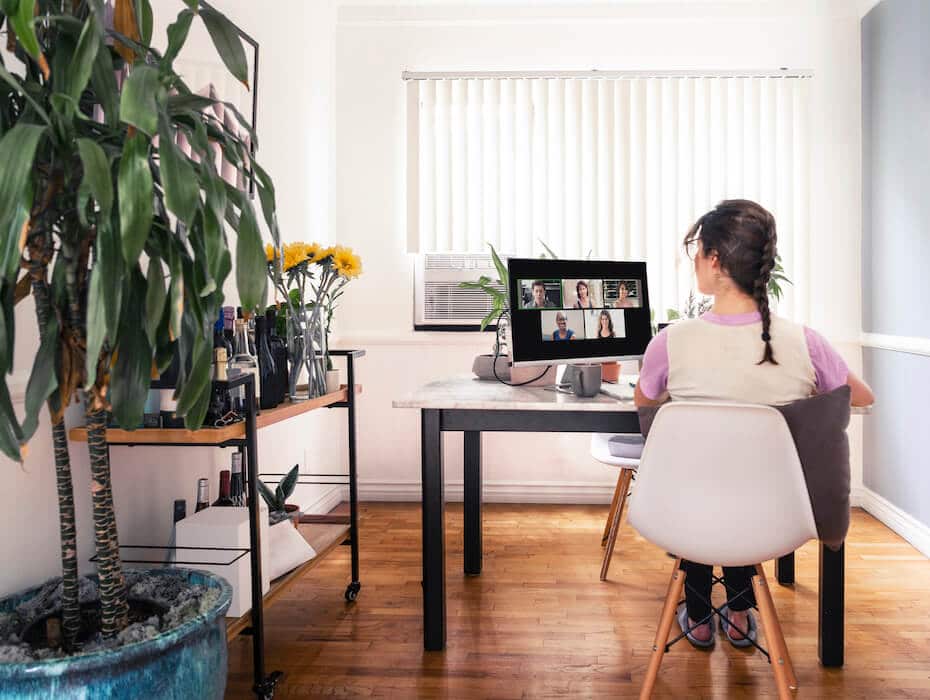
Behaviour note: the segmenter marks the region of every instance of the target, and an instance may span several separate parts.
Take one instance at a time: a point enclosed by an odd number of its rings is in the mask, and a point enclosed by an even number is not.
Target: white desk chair
[[[818,535],[803,473],[792,437],[781,414],[769,406],[738,404],[671,402],[658,411],[642,455],[636,492],[630,506],[629,521],[643,536],[660,547],[690,561],[730,566],[756,565],[752,582],[780,698],[786,700],[797,681],[760,562],[787,554]],[[640,698],[650,698],[654,686],[686,578],[677,560],[675,564]]]
[[[618,457],[611,454],[609,447],[609,440],[615,435],[603,433],[597,433],[592,435],[590,452],[593,458],[600,462],[608,465],[621,467],[614,493],[610,509],[605,526],[601,545],[606,547],[600,575],[600,581],[606,580],[609,567],[634,471],[638,468],[640,459],[632,457]],[[642,445],[637,449],[642,452]]]

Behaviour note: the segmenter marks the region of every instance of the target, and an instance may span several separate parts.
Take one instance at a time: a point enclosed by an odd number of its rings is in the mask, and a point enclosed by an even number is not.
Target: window
[[[691,264],[679,245],[690,224],[719,200],[734,197],[754,199],[773,211],[779,226],[779,250],[793,285],[778,309],[787,316],[806,319],[809,227],[809,75],[696,76],[692,75],[524,76],[419,74],[408,79],[408,249],[412,252],[485,252],[487,243],[520,255],[539,255],[543,242],[561,257],[647,260],[656,318],[662,318],[667,307],[679,307],[693,286]]]

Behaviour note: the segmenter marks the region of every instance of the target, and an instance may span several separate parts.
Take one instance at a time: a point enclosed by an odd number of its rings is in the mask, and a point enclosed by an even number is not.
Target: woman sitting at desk
[[[553,331],[552,336],[553,341],[573,340],[575,335],[574,331],[567,328],[567,318],[565,314],[559,311],[556,315],[556,319],[557,329]]]
[[[647,346],[633,400],[639,406],[656,406],[669,399],[725,400],[763,404],[785,404],[818,393],[829,392],[847,383],[851,388],[851,403],[857,406],[870,405],[874,398],[869,386],[853,374],[833,347],[816,331],[770,314],[767,288],[776,260],[776,227],[774,217],[760,205],[746,200],[726,200],[697,220],[684,239],[685,248],[693,260],[699,292],[715,297],[713,308],[698,319],[682,320],[662,330]],[[726,586],[733,591],[748,591],[731,603],[728,614],[733,624],[727,628],[728,639],[736,646],[750,645],[736,626],[754,636],[756,627],[748,610],[755,604],[750,581],[754,567],[723,567]],[[688,583],[685,606],[678,610],[678,622],[684,631],[712,613],[702,598],[710,601],[712,565],[681,561]],[[692,645],[705,648],[714,645],[712,621],[696,626],[687,636]],[[690,507],[701,508],[700,502],[692,502]],[[707,517],[727,517],[725,512]]]

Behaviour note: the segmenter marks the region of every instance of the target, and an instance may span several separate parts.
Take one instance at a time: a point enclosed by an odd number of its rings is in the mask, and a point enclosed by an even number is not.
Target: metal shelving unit
[[[262,700],[273,697],[276,683],[283,677],[281,671],[265,672],[263,615],[265,602],[262,592],[259,494],[256,479],[259,472],[257,453],[257,430],[321,408],[347,408],[350,515],[348,521],[348,533],[351,546],[351,580],[344,595],[350,603],[356,599],[360,590],[358,548],[358,522],[355,401],[362,388],[355,385],[354,360],[364,356],[364,350],[330,350],[330,356],[347,358],[347,383],[336,392],[316,398],[294,403],[287,401],[276,407],[257,414],[254,381],[252,374],[237,377],[225,382],[227,389],[244,388],[247,408],[244,421],[220,428],[202,428],[194,431],[183,429],[146,428],[133,430],[107,429],[107,447],[114,446],[236,447],[244,456],[244,477],[247,484],[250,530],[250,568],[253,605],[249,614],[253,647],[253,691]],[[279,579],[267,595],[273,597],[310,565],[330,551],[333,547],[328,547],[308,563]],[[74,427],[68,434],[72,441],[87,441],[87,429]],[[246,625],[241,619],[233,624],[238,632],[244,631]]]

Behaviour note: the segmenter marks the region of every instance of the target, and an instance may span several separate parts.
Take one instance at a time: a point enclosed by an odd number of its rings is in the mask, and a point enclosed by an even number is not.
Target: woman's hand
[[[634,404],[638,407],[651,407],[658,406],[666,402],[669,398],[668,393],[664,392],[655,400],[647,397],[642,391],[638,381],[634,391]]]
[[[847,384],[851,389],[851,397],[850,401],[852,406],[859,407],[871,406],[875,399],[874,394],[868,384],[863,381],[856,375],[850,371],[847,378]]]

